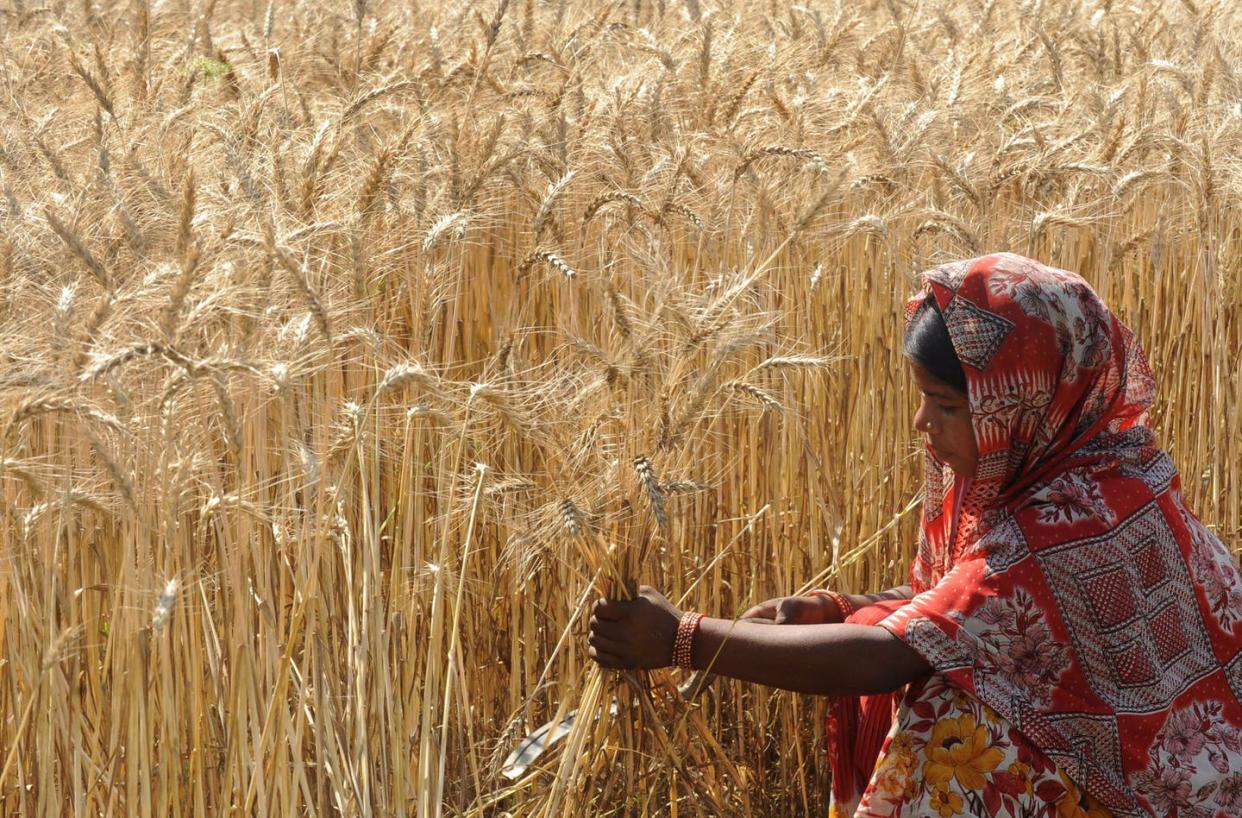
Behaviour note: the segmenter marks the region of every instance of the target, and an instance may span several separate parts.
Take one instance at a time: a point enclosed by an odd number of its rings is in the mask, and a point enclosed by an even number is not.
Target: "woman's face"
[[[922,432],[938,457],[960,477],[973,478],[976,469],[978,452],[971,422],[967,394],[937,379],[918,363],[910,362],[911,372],[920,392],[921,402],[914,418],[915,431]]]

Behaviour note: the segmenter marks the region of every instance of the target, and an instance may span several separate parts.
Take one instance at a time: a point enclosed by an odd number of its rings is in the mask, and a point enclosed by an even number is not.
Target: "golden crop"
[[[231,0],[51,3],[10,0],[0,16],[0,815],[809,815],[825,809],[820,701],[725,683],[689,705],[676,695],[674,674],[603,674],[585,657],[583,615],[595,595],[649,582],[696,609],[733,616],[760,599],[815,584],[869,591],[903,581],[919,507],[920,447],[909,426],[914,401],[898,345],[903,305],[921,269],[947,259],[1010,249],[1084,274],[1143,341],[1160,382],[1156,427],[1180,467],[1190,502],[1235,550],[1242,547],[1241,17],[1234,2],[1065,0],[768,4],[706,0],[272,3]],[[515,779],[500,770],[523,735],[578,708],[573,730]]]

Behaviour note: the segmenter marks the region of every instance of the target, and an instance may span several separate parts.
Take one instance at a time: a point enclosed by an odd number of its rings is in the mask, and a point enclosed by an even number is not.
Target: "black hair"
[[[932,376],[962,392],[967,392],[967,381],[962,365],[954,349],[944,320],[933,296],[929,296],[920,307],[906,329],[903,342],[903,350],[905,355],[928,371]]]

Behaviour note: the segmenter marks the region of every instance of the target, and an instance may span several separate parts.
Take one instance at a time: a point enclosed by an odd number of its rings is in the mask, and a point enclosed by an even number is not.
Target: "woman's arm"
[[[873,594],[844,594],[853,604],[855,609],[868,606],[880,601],[902,599],[909,600],[913,598],[913,593],[911,585],[907,584]]]
[[[932,670],[918,654],[886,630],[876,626],[825,624],[776,627],[766,624],[717,619],[703,619],[694,642],[692,665],[727,676],[794,691],[826,695],[864,694],[893,691]],[[671,663],[672,645],[682,613],[654,589],[642,587],[633,601],[601,600],[596,603],[591,620],[590,655],[603,666],[622,669],[664,667]]]
[[[778,628],[756,623],[704,618],[694,642],[692,662],[695,668],[707,668],[718,674],[793,691],[823,695],[857,695],[891,692],[928,673],[932,670],[921,657],[902,641],[881,627],[849,624],[799,625]]]

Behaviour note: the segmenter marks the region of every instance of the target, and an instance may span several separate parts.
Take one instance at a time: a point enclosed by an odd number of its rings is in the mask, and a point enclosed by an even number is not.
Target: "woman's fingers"
[[[599,650],[593,646],[588,647],[588,655],[599,664],[604,667],[615,669],[627,669],[629,666],[622,658],[610,653]]]
[[[621,640],[605,635],[592,628],[588,641],[591,646],[599,650],[619,656],[623,656],[628,652],[626,644]]]
[[[623,620],[608,620],[600,619],[597,615],[593,615],[589,622],[589,627],[591,635],[600,634],[611,639],[620,639],[630,628],[628,623]]]
[[[588,638],[588,655],[603,667],[624,669],[633,667],[634,663],[629,657],[630,652],[627,643],[620,637],[624,635],[624,629],[614,622],[601,622],[593,615]]]
[[[796,624],[798,619],[798,606],[796,598],[785,598],[779,603],[774,620],[776,624]]]
[[[788,597],[781,600],[774,620],[776,624],[814,624],[824,621],[820,613],[820,606],[817,599],[806,597]]]
[[[594,604],[592,608],[593,619],[598,619],[602,621],[619,621],[625,618],[627,602],[619,600],[612,600],[605,598],[600,598]]]
[[[773,619],[776,615],[776,604],[778,600],[767,600],[750,608],[742,614],[741,619]]]

